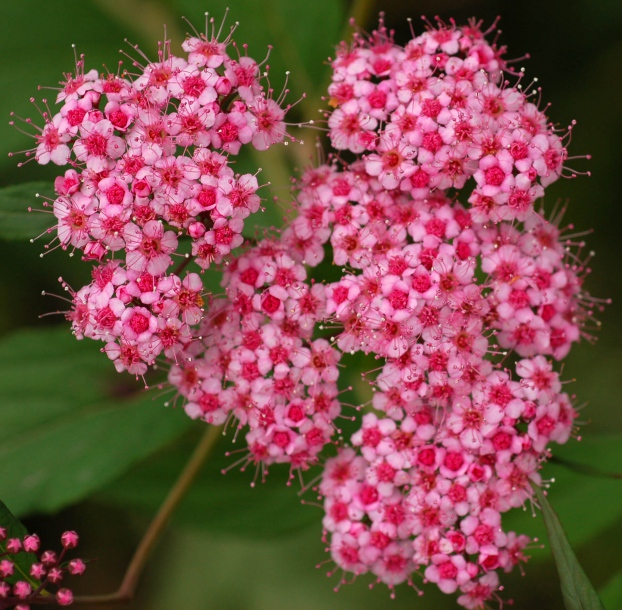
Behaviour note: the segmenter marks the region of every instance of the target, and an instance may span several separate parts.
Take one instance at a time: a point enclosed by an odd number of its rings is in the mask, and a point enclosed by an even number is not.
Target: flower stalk
[[[91,604],[120,603],[127,602],[133,598],[141,575],[148,560],[166,528],[172,516],[190,488],[222,435],[222,426],[208,426],[204,432],[189,460],[150,524],[139,544],[127,568],[120,586],[118,590],[109,594],[78,596],[74,598],[74,604]]]

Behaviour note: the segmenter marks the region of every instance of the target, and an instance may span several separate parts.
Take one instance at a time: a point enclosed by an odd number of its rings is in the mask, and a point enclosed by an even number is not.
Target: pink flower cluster
[[[566,442],[576,414],[567,395],[560,393],[560,381],[543,357],[520,360],[517,365],[520,381],[512,381],[507,372],[495,371],[473,384],[470,394],[454,401],[450,410],[435,409],[426,401],[412,397],[417,393],[397,387],[376,393],[373,404],[381,414],[368,413],[363,417],[362,428],[350,438],[355,450],[347,447],[327,462],[320,489],[325,499],[324,529],[331,533],[330,548],[332,558],[339,567],[356,574],[371,572],[390,587],[410,579],[415,571],[423,570],[424,580],[435,583],[444,593],[463,592],[459,604],[476,609],[493,595],[499,584],[495,570],[509,571],[526,558],[522,552],[530,539],[502,529],[501,513],[523,505],[532,495],[530,483],[540,484],[539,470],[549,441]]]
[[[367,173],[376,177],[386,190],[398,190],[409,193],[414,200],[425,200],[434,190],[463,189],[473,207],[475,221],[525,219],[533,207],[533,202],[544,194],[543,188],[558,178],[567,155],[563,140],[552,130],[544,113],[528,100],[531,95],[505,80],[502,74],[507,65],[502,58],[503,50],[489,45],[477,24],[473,22],[467,27],[439,26],[413,38],[404,48],[398,47],[382,29],[368,38],[357,36],[352,46],[341,46],[333,63],[333,79],[329,88],[330,104],[335,108],[328,120],[332,145],[338,150],[347,150],[363,156]]]
[[[73,299],[73,309],[68,316],[72,323],[73,332],[78,339],[85,337],[106,342],[103,350],[114,363],[118,372],[127,371],[132,374],[142,376],[160,354],[174,362],[179,358],[192,340],[191,326],[196,324],[204,317],[203,282],[196,273],[189,273],[182,279],[174,274],[158,276],[145,271],[139,272],[124,268],[119,261],[112,260],[93,269],[93,281],[72,295]]]
[[[198,354],[191,361],[171,367],[169,380],[186,400],[185,409],[188,415],[215,424],[223,424],[233,418],[249,429],[246,438],[250,455],[242,461],[266,464],[287,462],[294,468],[307,469],[336,430],[334,422],[341,410],[336,382],[339,374],[337,366],[341,353],[325,339],[311,339],[316,323],[325,317],[325,297],[323,284],[308,284],[306,269],[297,258],[292,257],[284,245],[274,240],[264,239],[228,265],[223,280],[228,299],[215,302],[198,331],[203,340],[193,343],[192,352]]]
[[[68,75],[55,101],[62,105],[58,113],[43,112],[45,125],[36,136],[37,148],[27,153],[39,163],[73,166],[54,181],[57,195],[52,207],[55,216],[58,247],[82,250],[84,259],[97,261],[92,283],[73,294],[75,309],[71,316],[75,334],[105,341],[105,351],[119,371],[142,375],[161,353],[174,361],[191,339],[189,328],[202,318],[202,282],[195,273],[182,278],[170,271],[174,256],[190,258],[203,269],[227,259],[232,249],[241,245],[245,219],[260,208],[257,175],[233,173],[229,157],[248,144],[261,151],[285,138],[284,110],[261,83],[260,64],[247,56],[232,58],[226,50],[232,46],[231,33],[221,42],[212,27],[212,33],[186,39],[182,46],[188,54],[187,59],[172,55],[167,41],[161,46],[157,63],[133,64],[139,72],[99,75],[95,69],[85,72],[83,59],[78,60],[75,75]],[[180,254],[185,239],[191,246],[191,254]]]
[[[73,531],[64,532],[61,537],[62,550],[59,554],[51,550],[41,551],[40,540],[36,533],[20,537],[8,537],[8,530],[0,526],[0,542],[6,550],[0,554],[0,607],[18,610],[29,610],[32,604],[41,604],[43,591],[49,595],[48,586],[59,586],[66,574],[81,575],[86,569],[86,564],[80,559],[65,560],[66,551],[76,548],[79,536]],[[58,605],[65,606],[73,603],[73,592],[67,588],[58,588],[55,594],[55,600]],[[37,555],[32,560],[27,580],[20,577],[20,571],[24,566],[24,553]]]
[[[581,290],[585,268],[561,241],[559,228],[533,211],[525,222],[476,223],[471,212],[439,190],[421,202],[400,191],[386,190],[359,160],[343,170],[336,165],[309,170],[302,179],[298,216],[282,236],[292,252],[316,252],[330,242],[333,263],[347,269],[340,280],[326,284],[326,320],[343,327],[333,341],[342,352],[372,354],[383,363],[373,380],[373,408],[350,441],[357,450],[345,447],[327,462],[320,489],[325,505],[324,529],[330,533],[330,554],[339,568],[358,574],[370,571],[392,588],[423,567],[425,580],[437,583],[444,592],[462,591],[461,604],[477,608],[499,588],[495,569],[510,570],[522,557],[527,538],[502,530],[501,514],[531,499],[530,483],[540,484],[539,470],[552,440],[563,444],[571,434],[576,413],[547,356],[560,360],[580,337],[590,298]],[[514,362],[515,377],[506,361]]]
[[[374,154],[387,141],[388,115],[377,116],[385,131],[371,133],[364,149],[349,148],[362,156],[348,164],[335,162],[304,172],[296,199],[297,217],[276,237],[261,242],[231,262],[222,282],[228,297],[202,325],[193,361],[172,368],[169,380],[187,400],[186,412],[212,423],[224,423],[232,416],[249,429],[244,464],[284,462],[306,469],[332,435],[331,420],[340,413],[337,385],[339,355],[361,351],[382,362],[372,382],[376,394],[359,430],[326,464],[319,490],[324,499],[324,524],[333,561],[341,569],[358,575],[369,571],[391,588],[418,573],[447,593],[460,592],[459,604],[478,609],[499,591],[498,570],[508,571],[523,560],[528,538],[503,529],[501,514],[530,500],[551,440],[562,444],[571,436],[576,413],[549,358],[562,359],[578,339],[593,304],[582,288],[586,266],[556,223],[548,222],[530,205],[513,214],[509,201],[493,200],[503,215],[482,214],[481,205],[462,206],[448,190],[465,187],[466,179],[449,184],[430,182],[425,192],[401,187],[412,174],[403,166],[390,177],[379,172]],[[334,90],[345,65],[353,66],[353,88],[374,99],[369,80],[381,80],[375,91],[398,91],[400,79],[380,60],[404,54],[381,30],[335,61]],[[479,62],[472,71],[456,69],[458,81],[500,80],[498,54],[473,29],[439,28],[408,44],[406,48],[432,48],[436,37],[459,41]],[[507,133],[524,134],[504,112],[498,122],[479,114],[471,116],[473,132],[450,145],[487,164],[484,156],[474,152],[485,122],[501,156],[517,146]],[[326,258],[344,271],[339,281],[310,284],[303,265],[315,267]],[[404,113],[422,107],[440,72],[437,66],[401,106]],[[532,111],[523,92],[506,84],[502,91],[488,85],[487,93],[521,101],[513,121]],[[339,148],[342,113],[347,100],[329,117],[330,137]],[[312,334],[321,323],[337,328],[329,342]],[[466,117],[463,111],[446,120],[443,127],[451,131]],[[330,397],[331,410],[318,409],[317,396]],[[542,136],[559,143],[542,118]],[[481,84],[470,92],[475,100],[485,95]],[[310,308],[304,301],[314,292],[315,304]],[[413,124],[429,124],[418,114]],[[542,182],[553,176],[536,174]],[[306,430],[318,439],[315,447]]]
[[[345,268],[342,279],[325,285],[327,319],[343,328],[333,339],[342,352],[371,354],[382,363],[374,375],[366,375],[375,394],[360,429],[326,464],[319,491],[324,500],[324,527],[331,556],[338,568],[356,575],[370,572],[391,588],[418,573],[447,593],[459,592],[458,604],[480,609],[500,591],[497,570],[509,571],[523,560],[528,538],[504,530],[501,514],[530,500],[551,441],[564,443],[572,433],[576,412],[549,358],[561,360],[580,337],[596,303],[582,290],[587,263],[556,223],[545,220],[531,204],[560,173],[565,150],[543,114],[519,88],[501,80],[500,52],[486,42],[475,24],[462,28],[441,24],[399,48],[383,28],[339,51],[329,92],[334,109],[328,120],[333,147],[359,155],[353,162],[324,166],[308,172],[301,180],[298,217],[283,237],[293,250],[315,252],[330,242],[333,263]],[[464,192],[470,208],[456,200]]]
[[[567,442],[577,414],[553,367],[585,333],[585,323],[600,305],[582,289],[589,258],[557,218],[548,222],[533,204],[560,175],[567,156],[565,143],[502,59],[503,50],[488,43],[477,22],[463,28],[439,23],[401,48],[383,28],[340,48],[334,62],[327,121],[330,140],[340,155],[304,173],[295,189],[296,218],[235,256],[245,218],[259,208],[256,176],[233,174],[228,158],[249,142],[261,151],[284,138],[283,111],[258,82],[259,66],[248,57],[231,59],[215,35],[186,39],[187,60],[172,56],[167,47],[135,77],[83,73],[82,62],[59,95],[61,113],[47,119],[34,158],[75,166],[56,181],[55,214],[60,245],[84,250],[85,258],[97,260],[91,283],[74,293],[70,317],[75,335],[100,340],[117,369],[141,376],[158,357],[170,366],[168,378],[191,418],[246,431],[241,466],[286,463],[299,472],[324,461],[319,491],[325,505],[323,524],[331,557],[338,568],[356,575],[370,572],[391,588],[418,573],[470,609],[480,609],[501,590],[497,570],[509,571],[524,560],[528,537],[504,530],[502,513],[530,502],[551,442]],[[359,351],[380,362],[375,371],[363,375],[375,391],[359,428],[345,444],[335,420],[341,415],[339,370]],[[182,237],[189,237],[194,262],[204,269],[217,262],[223,271],[223,298],[205,297],[201,276],[168,272]],[[341,269],[340,279],[315,281],[332,265]],[[323,461],[320,452],[331,443],[339,448]]]

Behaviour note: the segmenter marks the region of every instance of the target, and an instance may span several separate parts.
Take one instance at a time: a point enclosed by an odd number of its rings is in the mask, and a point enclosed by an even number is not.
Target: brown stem
[[[180,263],[174,271],[173,274],[179,276],[185,267],[191,262],[191,258],[188,256]]]
[[[74,598],[74,604],[88,604],[121,603],[130,601],[134,596],[138,581],[147,561],[170,519],[176,509],[196,478],[220,436],[222,431],[222,426],[209,426],[201,438],[192,455],[141,540],[127,568],[119,589],[114,593],[98,595],[78,596]]]

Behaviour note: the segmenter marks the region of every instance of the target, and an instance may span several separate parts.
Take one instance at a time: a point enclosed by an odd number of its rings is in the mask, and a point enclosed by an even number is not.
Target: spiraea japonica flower
[[[118,370],[142,376],[161,354],[176,361],[192,339],[190,330],[203,316],[206,294],[196,272],[181,276],[172,270],[177,259],[185,267],[184,256],[198,265],[197,272],[230,259],[231,251],[243,244],[242,231],[247,217],[260,209],[258,174],[236,174],[232,159],[245,144],[263,151],[286,137],[283,119],[289,107],[281,107],[282,99],[275,100],[267,84],[265,67],[247,55],[241,56],[232,38],[235,25],[223,39],[212,22],[203,34],[190,35],[181,45],[187,55],[181,58],[172,53],[169,40],[160,44],[156,62],[141,53],[131,66],[114,74],[86,71],[84,57],[77,58],[75,74],[67,76],[55,100],[60,109],[54,114],[45,99],[42,114],[45,124],[35,136],[37,146],[26,154],[39,163],[72,166],[55,180],[56,200],[43,206],[51,208],[56,220],[56,236],[45,249],[81,250],[83,258],[94,263],[92,283],[72,293],[73,309],[69,315],[75,335],[105,341],[105,352]]]
[[[532,93],[507,79],[503,50],[489,45],[477,23],[473,22],[467,27],[459,28],[442,24],[409,41],[403,48],[394,44],[386,32],[377,31],[368,38],[355,34],[354,45],[341,45],[334,61],[329,103],[334,107],[328,118],[331,142],[336,149],[361,154],[367,174],[376,177],[386,191],[398,190],[409,193],[414,201],[424,200],[437,190],[460,189],[473,207],[474,218],[479,221],[524,220],[546,187],[561,175],[566,157],[565,137],[553,129],[547,117],[534,102]]]
[[[72,166],[55,181],[56,248],[79,250],[93,265],[92,282],[71,294],[73,307],[69,315],[74,335],[98,340],[118,371],[142,376],[156,362],[166,367],[175,399],[190,418],[230,428],[245,441],[238,464],[263,469],[283,462],[299,473],[319,464],[323,469],[317,488],[325,510],[322,522],[332,563],[344,573],[372,575],[391,589],[418,576],[471,609],[483,608],[503,590],[499,576],[527,560],[529,537],[506,529],[503,514],[531,502],[552,442],[565,443],[576,431],[573,398],[563,391],[558,364],[587,332],[584,325],[600,305],[583,290],[589,260],[556,215],[547,220],[542,201],[545,189],[566,172],[568,130],[555,128],[519,72],[509,69],[502,49],[488,42],[477,21],[461,27],[439,21],[401,47],[384,27],[338,46],[327,96],[326,126],[333,151],[326,162],[302,172],[293,190],[294,218],[252,242],[241,235],[247,219],[260,208],[258,174],[235,174],[231,160],[246,144],[260,151],[285,139],[284,109],[261,79],[259,63],[247,56],[231,57],[231,33],[221,41],[214,33],[188,37],[182,46],[187,57],[176,57],[165,42],[156,60],[110,76],[85,71],[82,58],[58,95],[59,113],[43,112],[45,121],[31,153],[38,162]],[[357,352],[375,359],[375,369],[362,375],[374,392],[369,404],[356,406],[357,430],[344,439],[337,421],[342,415],[343,369]],[[222,295],[212,295],[203,287],[202,269],[222,270]],[[183,243],[196,270],[171,269]],[[327,266],[339,268],[338,279],[328,280]]]
[[[462,28],[439,22],[400,48],[383,27],[338,48],[329,93],[328,131],[334,148],[356,154],[353,163],[336,163],[311,171],[302,179],[299,216],[285,239],[294,245],[293,233],[316,241],[315,248],[330,240],[333,262],[346,268],[341,280],[326,284],[326,313],[344,329],[333,338],[341,352],[373,354],[382,366],[368,377],[374,388],[372,406],[348,445],[327,461],[319,490],[324,499],[329,549],[336,567],[356,575],[370,572],[391,588],[419,574],[446,593],[459,593],[458,604],[480,609],[502,589],[497,574],[525,561],[529,537],[504,530],[502,514],[530,501],[551,441],[564,444],[572,433],[577,413],[553,367],[586,332],[582,328],[598,305],[582,287],[589,257],[581,253],[582,243],[573,250],[557,220],[548,222],[535,202],[561,173],[566,154],[565,141],[508,69],[500,50],[487,42],[475,21]]]

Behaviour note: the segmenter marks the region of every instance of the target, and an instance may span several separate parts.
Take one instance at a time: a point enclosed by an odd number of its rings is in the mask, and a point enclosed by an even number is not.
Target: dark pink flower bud
[[[63,579],[63,572],[62,568],[54,567],[50,569],[48,573],[48,577],[49,581],[55,584],[59,582]]]
[[[15,553],[19,552],[22,548],[22,541],[18,538],[12,538],[7,540],[6,547],[8,552],[11,553]]]
[[[82,575],[86,569],[86,565],[81,559],[77,558],[70,561],[67,568],[70,574],[75,575]]]
[[[41,563],[36,563],[31,566],[30,575],[34,578],[41,580],[44,578],[47,572],[43,564]]]
[[[2,581],[1,583],[0,581],[0,599],[3,599],[9,596],[10,592],[10,587],[6,582]]]
[[[29,552],[36,553],[39,549],[40,545],[40,541],[39,537],[35,534],[29,535],[24,537],[23,545],[24,551]]]
[[[20,599],[25,599],[29,596],[32,591],[31,585],[25,581],[17,581],[13,587],[13,591],[14,595]]]
[[[13,562],[7,559],[0,560],[0,577],[5,578],[12,575],[14,571],[14,566]]]
[[[50,550],[47,550],[42,553],[41,557],[41,561],[44,565],[48,566],[52,566],[56,564],[57,560],[57,556],[55,552]]]
[[[59,590],[56,594],[56,598],[58,605],[64,606],[65,605],[71,605],[73,602],[73,595],[72,591],[66,588],[64,588]]]
[[[76,547],[78,543],[79,539],[78,534],[74,531],[67,531],[62,534],[61,538],[61,542],[64,548],[68,549],[72,549]]]

